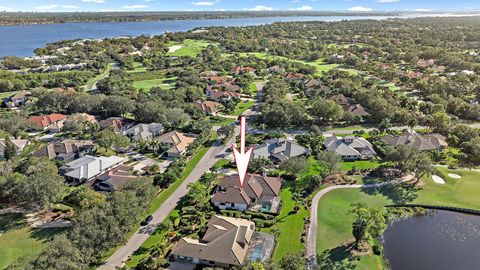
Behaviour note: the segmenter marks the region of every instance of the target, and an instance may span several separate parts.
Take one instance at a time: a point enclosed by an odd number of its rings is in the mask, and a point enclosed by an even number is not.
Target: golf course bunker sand
[[[455,179],[458,179],[463,178],[461,176],[457,174],[449,173],[448,176]]]
[[[177,46],[173,46],[169,47],[169,51],[167,52],[172,53],[173,53],[177,51],[183,47],[179,45],[175,45]]]
[[[445,184],[445,183],[444,179],[437,175],[432,175],[432,178],[435,183],[440,184]]]

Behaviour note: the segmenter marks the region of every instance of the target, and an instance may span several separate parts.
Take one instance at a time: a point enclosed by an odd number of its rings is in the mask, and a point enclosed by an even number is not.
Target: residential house
[[[280,201],[279,194],[282,183],[282,179],[279,177],[270,177],[254,174],[246,175],[243,186],[240,186],[238,175],[225,176],[217,188],[212,196],[211,201],[218,209],[230,209],[242,211],[247,211],[245,210],[273,213],[278,213],[280,206]]]
[[[365,108],[360,104],[348,104],[343,106],[345,114],[346,113],[348,113],[354,115],[354,116],[367,117],[371,115],[369,112],[367,112]]]
[[[66,116],[62,114],[49,114],[51,115],[33,116],[29,117],[27,121],[31,126],[33,129],[38,130],[48,130],[51,132],[58,132],[63,128],[63,124],[67,116]]]
[[[216,101],[220,101],[223,102],[228,101],[235,98],[239,99],[241,96],[240,94],[235,92],[229,91],[224,91],[213,89],[207,89],[206,94],[208,99]]]
[[[204,70],[201,74],[200,72],[200,76],[204,78],[208,78],[218,76],[218,72],[216,71],[209,70],[205,71]]]
[[[110,117],[99,122],[99,125],[101,129],[111,129],[116,132],[121,133],[125,132],[131,125],[130,121],[124,118],[120,117]]]
[[[154,141],[159,142],[163,147],[168,148],[167,153],[168,157],[177,157],[184,154],[187,150],[189,145],[195,141],[195,137],[191,136],[187,136],[181,132],[175,131],[171,131],[160,136],[154,139]],[[151,149],[155,146],[150,146]]]
[[[402,145],[407,145],[421,151],[440,150],[444,150],[448,145],[445,136],[437,133],[422,135],[418,133],[408,132],[398,136],[388,135],[383,136],[380,140],[391,146],[396,147]]]
[[[186,237],[179,240],[174,247],[171,253],[172,260],[214,267],[221,267],[226,269],[237,268],[245,264],[253,256],[248,256],[254,250],[258,252],[257,256],[263,256],[267,258],[259,258],[265,262],[272,254],[266,254],[265,247],[274,245],[274,240],[272,236],[270,241],[261,245],[254,244],[258,241],[258,235],[263,234],[259,232],[255,232],[255,223],[249,220],[215,215],[208,221],[207,230],[201,239],[195,239]]]
[[[64,141],[50,143],[36,151],[31,156],[38,157],[45,157],[51,160],[54,159],[62,161],[69,162],[73,160],[84,156],[88,154],[92,154],[96,149],[95,144],[91,141],[66,140],[62,140]]]
[[[276,66],[273,66],[267,69],[271,73],[280,74],[285,72],[285,69],[282,67],[278,65],[274,65]]]
[[[26,146],[30,144],[30,141],[25,139],[13,139],[13,138],[9,140],[14,144],[16,152],[17,155],[21,153],[24,149]],[[0,139],[0,156],[2,159],[5,155],[5,152],[7,144],[6,139]]]
[[[371,159],[375,157],[376,153],[373,148],[372,144],[365,139],[361,137],[350,136],[344,137],[339,137],[333,136],[325,139],[324,144],[327,151],[335,152],[337,154],[342,157],[343,160],[362,160]]]
[[[131,173],[132,169],[131,167],[125,165],[121,165],[97,177],[96,181],[93,185],[94,189],[98,191],[109,192],[120,190],[127,184],[131,182],[138,181],[148,181],[148,178],[134,175]]]
[[[249,73],[250,74],[255,75],[256,69],[252,67],[248,67],[236,66],[232,68],[231,72],[237,75],[243,72]]]
[[[426,68],[434,65],[435,64],[435,60],[433,59],[424,60],[426,59],[421,59],[417,61],[417,66],[421,68]]]
[[[207,86],[207,90],[205,91],[220,90],[234,92],[240,92],[241,90],[240,86],[239,86],[234,83],[228,82],[224,82],[222,83],[210,85]]]
[[[336,94],[332,96],[331,95],[330,99],[334,100],[337,104],[341,106],[345,106],[350,105],[350,100],[347,98],[342,94]]]
[[[93,180],[100,175],[105,173],[123,164],[126,160],[126,158],[115,156],[106,157],[102,156],[98,157],[94,157],[89,155],[86,155],[70,162],[61,167],[60,170],[61,174],[73,185],[78,185],[84,183],[92,183],[92,179]]]
[[[216,76],[213,76],[209,77],[205,77],[210,83],[215,85],[216,84],[221,84],[228,83],[231,79],[226,77]]]
[[[319,87],[323,85],[321,81],[316,79],[306,79],[303,83],[304,87],[307,88],[314,88]]]
[[[194,105],[199,109],[209,115],[215,115],[222,109],[223,105],[220,103],[213,101],[196,101]]]
[[[77,114],[73,114],[67,117],[67,121],[70,121],[83,123],[87,122],[92,123],[97,123],[95,116],[89,114],[83,113],[75,113]]]
[[[285,80],[286,79],[303,79],[305,78],[305,74],[299,73],[289,72],[284,75]]]
[[[3,102],[4,106],[8,108],[15,108],[23,106],[27,104],[30,100],[31,96],[31,92],[25,91],[20,91],[11,96],[4,99]]]
[[[150,124],[138,124],[128,129],[124,132],[124,134],[132,139],[132,141],[147,140],[151,140],[155,138],[157,136],[164,132],[164,129],[162,124],[156,123],[152,123]]]
[[[291,140],[280,138],[275,138],[269,140],[263,144],[255,145],[252,155],[253,158],[267,158],[279,162],[295,157],[307,155],[308,153],[308,149]]]

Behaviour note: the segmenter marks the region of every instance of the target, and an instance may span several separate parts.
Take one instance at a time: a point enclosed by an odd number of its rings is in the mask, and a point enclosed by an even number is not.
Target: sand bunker
[[[450,173],[449,175],[448,173],[448,176],[455,179],[459,179],[463,177],[459,176],[461,175],[455,174]]]
[[[178,45],[177,46],[173,46],[169,47],[169,51],[167,52],[171,53],[175,52],[182,48],[182,46]]]
[[[432,175],[432,178],[435,183],[440,184],[445,184],[445,183],[444,179],[437,175]]]

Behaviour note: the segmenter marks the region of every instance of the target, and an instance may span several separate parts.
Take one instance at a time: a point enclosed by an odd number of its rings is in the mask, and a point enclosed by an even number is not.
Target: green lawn
[[[11,92],[1,92],[0,95],[0,99],[2,99],[2,100],[15,94],[16,92],[17,91],[13,91]]]
[[[255,83],[251,83],[248,87],[248,89],[251,95],[254,96],[258,94],[258,90]]]
[[[26,259],[33,258],[42,252],[45,247],[45,242],[49,240],[53,235],[59,231],[54,229],[32,229],[28,227],[25,220],[21,214],[7,214],[5,215],[0,215],[0,231],[4,231],[0,238],[0,269],[4,269],[22,257]]]
[[[363,191],[359,189],[342,189],[332,191],[325,195],[319,202],[318,209],[317,252],[319,254],[326,250],[330,250],[330,259],[339,263],[340,261],[347,263],[347,252],[341,248],[346,243],[353,241],[351,231],[352,217],[347,214],[352,203],[360,202],[364,202],[370,206],[379,208],[391,204],[398,198],[399,194],[409,194],[410,197],[412,193],[397,193],[398,189],[384,189],[384,191],[370,189]],[[412,198],[411,203],[445,206],[461,207],[475,209],[480,209],[480,173],[476,172],[461,170],[450,170],[446,168],[437,168],[437,174],[445,179],[446,184],[442,185],[434,183],[430,176],[421,180],[424,184],[415,194]],[[371,256],[361,257],[360,261],[354,261],[355,269],[381,269],[382,263],[379,256]],[[448,176],[449,172],[462,176],[462,179],[454,179]]]
[[[377,168],[380,164],[377,162],[379,161],[371,160],[358,160],[360,161],[344,162],[343,161],[342,168],[344,170],[351,170],[354,166],[358,169],[368,169]]]
[[[213,126],[220,126],[227,125],[231,124],[235,122],[235,119],[231,118],[227,118],[218,116],[217,115],[215,119],[210,119],[210,123],[211,122]]]
[[[135,81],[133,82],[133,86],[138,90],[142,90],[146,92],[148,92],[154,87],[160,87],[160,88],[165,90],[169,90],[175,87],[176,79],[176,77],[169,77],[165,78],[149,80]]]
[[[235,116],[240,116],[242,114],[248,109],[254,105],[254,101],[240,101],[235,108],[234,112],[231,114]]]
[[[304,243],[301,242],[302,234],[304,230],[304,218],[308,216],[309,212],[302,206],[300,211],[297,213],[292,212],[296,204],[292,197],[292,192],[288,189],[283,189],[280,194],[281,197],[282,207],[280,214],[276,217],[277,223],[271,228],[261,230],[268,233],[272,233],[277,230],[279,231],[279,235],[276,239],[276,246],[273,255],[273,260],[278,262],[282,257],[288,253],[301,253],[304,249]]]
[[[170,52],[166,54],[169,56],[173,56],[177,57],[186,56],[194,57],[200,53],[201,51],[207,47],[212,44],[212,43],[200,40],[195,40],[187,39],[183,41],[185,42],[180,43],[172,42],[168,44],[169,47],[176,46],[183,46],[179,49],[174,52]]]
[[[478,172],[462,170],[450,170],[446,168],[436,168],[435,174],[439,175],[445,180],[446,184],[442,185],[436,184],[430,177],[421,180],[426,184],[418,193],[418,198],[413,202],[421,204],[437,205],[459,207],[474,209],[480,210],[480,173]],[[448,174],[456,174],[461,176],[463,178],[457,179],[449,177]]]
[[[139,62],[134,62],[134,66],[133,64],[134,69],[132,70],[128,70],[127,73],[134,73],[143,72],[147,71],[147,68],[143,66],[143,64]]]

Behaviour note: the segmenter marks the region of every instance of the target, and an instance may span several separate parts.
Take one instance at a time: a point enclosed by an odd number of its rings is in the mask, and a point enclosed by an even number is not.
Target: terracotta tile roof
[[[32,124],[35,128],[39,128],[39,129],[48,127],[49,126],[65,119],[66,117],[65,115],[61,114],[49,114],[51,115],[35,116],[29,117],[27,121]]]

